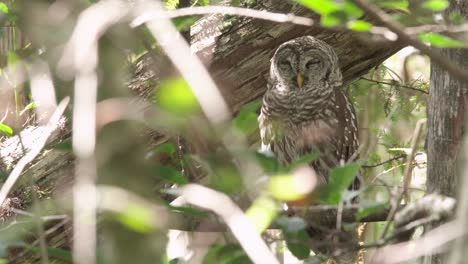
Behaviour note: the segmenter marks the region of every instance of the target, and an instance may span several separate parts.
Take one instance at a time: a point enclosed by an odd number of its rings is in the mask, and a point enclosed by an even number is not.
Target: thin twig
[[[224,15],[231,15],[248,17],[282,23],[286,23],[287,22],[300,25],[311,26],[315,24],[315,20],[305,17],[298,16],[291,14],[275,13],[271,12],[246,8],[227,6],[209,6],[205,7],[197,7],[183,8],[167,11],[149,11],[145,12],[132,21],[131,26],[136,27],[140,25],[159,18],[175,18],[179,17],[212,14],[216,13]]]
[[[26,166],[36,158],[40,153],[45,146],[48,139],[52,133],[56,129],[66,107],[68,105],[69,99],[67,96],[59,105],[51,117],[43,133],[42,137],[40,137],[35,145],[25,156],[20,159],[15,167],[8,177],[6,181],[0,190],[0,206],[3,204],[10,191],[21,175]]]
[[[446,57],[442,56],[439,52],[423,43],[413,36],[408,34],[403,27],[384,11],[374,4],[366,0],[350,0],[355,4],[367,13],[370,17],[383,25],[389,29],[393,32],[398,36],[398,40],[408,45],[410,45],[418,49],[423,53],[430,57],[432,61],[438,64],[447,71],[455,77],[468,83],[468,72],[464,70],[460,67],[450,61]]]
[[[400,154],[402,155],[399,155],[387,160],[376,164],[368,165],[363,165],[362,168],[374,168],[385,164],[390,163],[393,161],[404,158],[408,155],[405,154]]]
[[[424,90],[415,88],[410,86],[398,84],[397,83],[393,83],[382,81],[369,79],[364,77],[361,77],[358,79],[363,80],[376,83],[378,84],[382,84],[392,86],[408,89],[419,92],[427,94],[429,94],[430,93]]]
[[[411,178],[412,164],[416,150],[419,140],[420,135],[422,131],[422,126],[426,123],[427,119],[422,119],[417,122],[416,128],[413,133],[411,148],[411,151],[407,158],[404,176],[403,181],[403,190],[399,195],[397,199],[395,204],[393,204],[389,214],[387,218],[387,223],[382,234],[383,239],[386,235],[390,226],[390,222],[395,216],[398,207],[401,203],[404,197],[408,203],[410,199],[407,191],[410,183]]]

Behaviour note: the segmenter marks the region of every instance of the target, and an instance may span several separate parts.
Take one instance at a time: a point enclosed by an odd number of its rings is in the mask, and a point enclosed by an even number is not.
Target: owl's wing
[[[354,107],[345,93],[342,89],[335,91],[335,109],[338,122],[338,129],[336,139],[333,143],[335,145],[336,153],[336,158],[341,162],[348,163],[357,160],[359,156],[359,140],[357,119]],[[360,188],[360,176],[358,175],[351,188],[355,190]]]

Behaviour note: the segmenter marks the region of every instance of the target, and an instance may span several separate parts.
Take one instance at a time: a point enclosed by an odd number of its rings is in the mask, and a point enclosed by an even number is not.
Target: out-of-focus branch
[[[189,203],[205,209],[210,210],[220,216],[232,232],[246,253],[254,263],[279,263],[267,246],[256,230],[255,227],[251,221],[233,201],[226,195],[196,184],[189,184],[182,188],[181,189],[181,196]]]
[[[432,61],[438,64],[445,69],[455,77],[468,83],[468,72],[457,66],[450,61],[446,58],[442,56],[439,52],[428,46],[423,43],[413,36],[408,34],[405,30],[400,24],[393,20],[393,18],[384,11],[374,4],[366,0],[350,0],[355,4],[366,12],[369,16],[382,24],[393,32],[398,36],[398,40],[408,45],[410,45],[418,49],[423,53],[430,57]]]
[[[97,192],[95,184],[97,173],[95,153],[96,133],[96,109],[98,78],[96,70],[98,61],[98,41],[100,36],[111,26],[117,23],[128,14],[127,5],[121,1],[115,0],[109,0],[97,3],[81,13],[76,26],[59,63],[63,74],[70,77],[75,76],[73,119],[72,127],[73,131],[72,142],[73,150],[76,156],[75,177],[75,183],[73,189],[73,208],[74,212],[73,231],[74,240],[73,249],[74,263],[96,263],[96,216]]]
[[[190,48],[186,42],[181,39],[180,34],[168,18],[162,18],[160,19],[147,21],[146,24],[149,29],[181,74],[183,78],[187,81],[191,88],[205,114],[212,123],[221,123],[228,120],[231,115],[229,109],[217,87],[210,75],[200,60],[195,55],[191,53]],[[136,14],[142,13],[149,9],[161,12],[163,9],[160,2],[154,1],[147,1],[141,0],[136,8]]]
[[[447,243],[455,239],[466,235],[466,229],[460,227],[459,223],[455,221],[451,221],[436,228],[430,231],[420,238],[405,242],[386,246],[376,252],[371,262],[376,263],[388,264],[395,263],[400,263],[417,258],[421,256],[443,251],[447,249],[446,244]]]
[[[362,168],[374,168],[391,162],[397,160],[404,158],[408,155],[404,154],[400,154],[402,155],[399,155],[387,160],[376,164],[368,165],[363,165]]]
[[[161,17],[170,18],[199,15],[204,15],[218,13],[224,15],[231,15],[248,17],[282,23],[286,23],[287,22],[300,25],[311,26],[315,24],[314,20],[310,18],[298,16],[291,14],[276,13],[246,8],[227,6],[209,6],[205,7],[198,7],[182,8],[174,10],[161,12],[155,11],[151,11],[144,12],[131,23],[131,26],[135,27]]]
[[[426,123],[427,119],[422,119],[417,122],[416,128],[413,133],[411,147],[411,151],[409,155],[407,155],[406,165],[405,170],[403,181],[403,190],[396,199],[389,214],[387,218],[387,224],[384,229],[382,233],[382,238],[386,236],[390,226],[390,222],[395,216],[398,207],[401,203],[404,197],[408,203],[410,199],[409,196],[408,189],[411,179],[412,164],[416,151],[417,146],[419,142],[420,135],[422,131],[422,126]]]
[[[21,175],[25,167],[37,157],[45,146],[47,141],[49,137],[52,133],[57,127],[65,109],[67,107],[69,100],[68,96],[67,98],[63,99],[54,112],[44,130],[41,137],[38,140],[34,147],[22,158],[18,162],[10,174],[0,190],[0,206],[2,205],[11,190]]]

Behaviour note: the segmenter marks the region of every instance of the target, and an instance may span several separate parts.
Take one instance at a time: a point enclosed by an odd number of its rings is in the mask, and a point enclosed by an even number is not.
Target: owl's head
[[[270,76],[273,83],[272,89],[277,89],[283,92],[304,92],[318,94],[328,94],[336,87],[342,85],[342,76],[338,62],[338,58],[332,47],[322,41],[310,36],[304,36],[286,42],[279,46],[274,55],[271,61]]]

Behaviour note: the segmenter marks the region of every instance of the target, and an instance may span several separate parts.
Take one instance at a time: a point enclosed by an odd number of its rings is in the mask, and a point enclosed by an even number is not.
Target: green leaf
[[[213,245],[205,256],[202,262],[204,264],[227,264],[242,263],[249,264],[253,262],[248,258],[239,244],[227,244],[223,245]]]
[[[299,259],[303,260],[309,257],[311,252],[308,243],[310,242],[310,238],[306,230],[306,224],[302,218],[296,217],[290,217],[292,218],[285,217],[281,217],[276,221],[281,228],[288,248],[295,257]]]
[[[277,173],[279,169],[280,165],[276,158],[268,156],[262,153],[256,153],[256,159],[265,172],[270,173]]]
[[[322,16],[320,20],[321,25],[325,27],[331,27],[343,24],[348,20],[348,17],[346,13],[342,10],[338,10]]]
[[[449,2],[446,0],[427,0],[429,1],[425,1],[422,5],[422,7],[432,11],[440,11],[444,10],[449,6]]]
[[[174,155],[176,152],[176,146],[172,143],[164,143],[160,145],[153,151],[156,153],[163,153],[169,155],[170,157],[174,157]]]
[[[156,103],[164,110],[168,112],[179,116],[183,116],[199,112],[200,107],[196,98],[192,92],[188,84],[182,79],[169,79],[161,82],[160,86],[156,95]]]
[[[72,261],[72,255],[70,251],[65,250],[58,248],[48,247],[47,250],[47,254],[51,257],[57,258],[65,261],[70,262]],[[35,253],[40,253],[41,251],[42,250],[38,247],[34,246],[32,247],[28,247],[28,250],[30,250]]]
[[[359,210],[356,215],[356,220],[358,221],[363,218],[373,213],[384,209],[388,207],[389,204],[387,203],[383,203],[373,202],[371,203],[361,203],[361,208],[360,206]]]
[[[422,33],[418,35],[418,37],[421,41],[429,43],[434,46],[444,48],[460,48],[467,47],[468,45],[465,43],[448,37],[437,33]]]
[[[68,138],[54,145],[53,144],[53,148],[60,150],[72,152],[70,151],[73,151],[72,140],[69,138]]]
[[[189,17],[181,17],[172,19],[172,22],[178,31],[183,31],[188,29],[198,20],[197,18],[192,16],[187,16]]]
[[[295,0],[299,3],[305,6],[318,14],[323,15],[321,16],[329,14],[334,11],[339,10],[339,5],[334,2],[330,0]]]
[[[182,206],[173,206],[169,204],[165,204],[169,209],[175,213],[178,213],[183,214],[189,216],[200,217],[204,217],[208,215],[207,212],[203,211],[200,209],[192,207]]]
[[[400,10],[402,11],[409,12],[409,4],[407,0],[381,0],[376,2],[377,5],[383,8]]]
[[[351,2],[347,1],[343,4],[343,11],[350,17],[355,19],[361,17],[364,13],[361,9]]]
[[[12,128],[5,124],[0,122],[0,132],[8,136],[12,136],[14,132]]]
[[[0,12],[5,13],[3,14],[8,14],[9,10],[7,5],[4,3],[0,2]]]
[[[275,176],[269,178],[268,190],[271,195],[275,198],[282,201],[294,201],[299,200],[305,197],[305,193],[299,191],[300,188],[299,183],[296,178],[290,175],[279,175]]]
[[[155,166],[154,170],[157,176],[168,181],[168,182],[176,184],[183,185],[188,183],[188,181],[184,175],[183,175],[178,171],[170,167],[165,166],[161,165],[157,165],[159,166]]]
[[[289,172],[292,170],[297,168],[303,165],[307,165],[311,163],[313,161],[320,157],[320,154],[318,153],[309,153],[293,161],[287,166],[286,167],[286,171]]]
[[[257,120],[258,117],[256,112],[260,107],[262,103],[262,101],[260,100],[256,100],[243,106],[240,110],[237,116],[233,119],[233,123],[234,127],[246,134],[250,134],[256,131],[258,127]]]
[[[277,216],[278,214],[278,204],[272,199],[268,197],[261,197],[257,198],[246,212],[246,215],[251,219],[255,226],[257,231],[260,233],[267,229]]]
[[[21,116],[26,112],[35,108],[36,106],[35,102],[32,102],[30,103],[24,107],[24,109],[18,114]]]
[[[130,204],[123,211],[118,214],[118,220],[124,225],[129,228],[137,232],[144,233],[148,233],[152,231],[156,228],[154,221],[157,219],[150,209],[144,207],[138,204]]]
[[[347,27],[353,31],[366,32],[370,31],[373,25],[368,22],[361,20],[354,20],[356,21],[351,21],[347,23]]]
[[[360,165],[355,163],[351,163],[344,166],[340,167],[333,168],[330,173],[329,179],[329,183],[320,189],[319,199],[324,203],[332,205],[338,205],[342,198],[343,191],[344,191],[350,186],[360,169]]]

